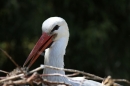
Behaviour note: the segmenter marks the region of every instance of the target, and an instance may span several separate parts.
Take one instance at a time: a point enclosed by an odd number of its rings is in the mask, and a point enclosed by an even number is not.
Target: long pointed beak
[[[53,36],[49,36],[47,33],[43,33],[42,35],[32,50],[25,62],[23,66],[27,65],[27,64],[30,60],[30,63],[28,67],[29,69],[31,66],[36,60],[39,56],[41,54],[42,54],[43,51],[48,47],[50,43],[52,43]]]

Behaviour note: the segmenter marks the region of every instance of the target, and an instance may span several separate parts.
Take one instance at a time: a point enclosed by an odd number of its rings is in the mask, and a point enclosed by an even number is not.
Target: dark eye
[[[50,31],[53,32],[54,30],[58,30],[59,26],[57,25]]]

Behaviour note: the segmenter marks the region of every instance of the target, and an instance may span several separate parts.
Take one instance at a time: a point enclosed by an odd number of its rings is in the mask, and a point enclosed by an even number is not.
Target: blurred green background
[[[65,57],[65,68],[68,68],[80,70],[95,74],[99,76],[104,77],[111,74],[115,78],[125,78],[130,80],[130,0],[73,0],[1,0],[0,3],[0,47],[10,54],[17,63],[22,66],[28,55],[42,33],[41,28],[43,21],[48,18],[54,16],[58,16],[63,18],[67,21],[69,28],[70,34],[70,38]],[[15,65],[0,51],[0,69],[7,71],[10,71],[15,68]],[[32,67],[33,68],[37,67],[44,62],[44,58],[40,57],[35,63]]]

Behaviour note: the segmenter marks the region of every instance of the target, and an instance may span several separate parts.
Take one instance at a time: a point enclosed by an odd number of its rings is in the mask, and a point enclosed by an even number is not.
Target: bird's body
[[[52,17],[48,19],[43,22],[42,29],[43,33],[50,34],[48,35],[53,36],[52,43],[50,47],[46,49],[44,59],[45,57],[44,61],[44,65],[48,65],[61,68],[64,68],[64,56],[66,51],[66,47],[68,43],[69,37],[69,31],[68,26],[65,20],[59,17]],[[52,81],[63,82],[68,84],[72,86],[102,86],[101,83],[94,81],[85,79],[84,77],[75,77],[71,78],[66,76],[47,76],[43,78],[49,80],[47,81]],[[43,74],[58,74],[65,75],[65,71],[61,70],[57,70],[53,69],[45,68]],[[32,55],[33,50],[35,50],[34,48],[31,53]],[[42,85],[44,86],[44,84]]]

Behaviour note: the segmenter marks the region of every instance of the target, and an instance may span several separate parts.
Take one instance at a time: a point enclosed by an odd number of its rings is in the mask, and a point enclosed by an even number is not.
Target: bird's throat
[[[45,57],[44,64],[46,65],[62,68],[64,68],[64,59],[65,51],[68,41],[68,39],[66,38],[62,38],[54,42],[53,43],[50,48],[46,49],[45,53]],[[61,70],[58,70],[46,68],[44,70],[44,74],[60,74],[65,75],[65,72]],[[61,82],[61,79],[65,79],[65,78],[56,76],[52,77],[53,76],[47,76],[49,77],[44,77],[48,80],[55,81],[53,80],[58,81],[60,80]]]

